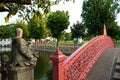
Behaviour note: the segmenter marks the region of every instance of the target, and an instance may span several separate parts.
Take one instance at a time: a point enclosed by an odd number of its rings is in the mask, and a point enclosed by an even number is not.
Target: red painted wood
[[[66,56],[58,49],[60,48],[57,48],[55,53],[51,56],[50,57],[50,58],[53,62],[52,72],[53,74],[53,78],[52,76],[53,80],[62,80],[60,79],[64,77],[63,70],[64,72],[64,67],[63,63],[66,58]]]
[[[68,57],[66,58],[67,57],[63,54],[62,53],[58,48],[55,53],[56,54],[54,54],[49,58],[51,59],[53,63],[53,68],[52,66],[53,72],[53,80],[85,80],[85,79],[87,75],[91,69],[93,65],[104,51],[109,48],[113,48],[114,47],[114,43],[112,39],[105,33],[104,35],[98,36],[92,39],[87,43],[83,45],[83,46],[79,48],[73,53]]]

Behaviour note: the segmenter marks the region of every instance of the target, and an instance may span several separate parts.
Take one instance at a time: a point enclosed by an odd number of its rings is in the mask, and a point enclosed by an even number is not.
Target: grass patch
[[[115,41],[115,47],[120,47],[120,40],[116,40],[118,41]]]

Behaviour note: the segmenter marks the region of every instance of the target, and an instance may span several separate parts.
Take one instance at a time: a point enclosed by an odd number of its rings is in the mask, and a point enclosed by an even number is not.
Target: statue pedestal
[[[13,67],[15,68],[11,68],[8,73],[9,73],[8,76],[8,80],[34,80],[34,67]]]

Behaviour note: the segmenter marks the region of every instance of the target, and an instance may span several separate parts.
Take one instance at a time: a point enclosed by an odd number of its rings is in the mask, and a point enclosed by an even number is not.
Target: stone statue
[[[13,38],[12,43],[12,53],[11,62],[10,66],[16,66],[20,67],[31,66],[31,65],[35,66],[37,61],[36,55],[34,53],[31,48],[31,44],[26,42],[22,37],[23,33],[23,30],[21,28],[17,28],[16,31],[16,37]]]

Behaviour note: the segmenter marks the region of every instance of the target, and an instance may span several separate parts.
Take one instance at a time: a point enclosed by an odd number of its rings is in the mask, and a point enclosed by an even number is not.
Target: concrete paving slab
[[[113,69],[114,62],[116,58],[117,57],[115,56],[120,57],[120,54],[117,53],[120,53],[120,49],[112,48],[110,48],[108,49],[102,54],[94,65],[90,72],[87,76],[86,80],[110,80],[111,74],[112,76],[112,70],[113,72],[112,68]]]

